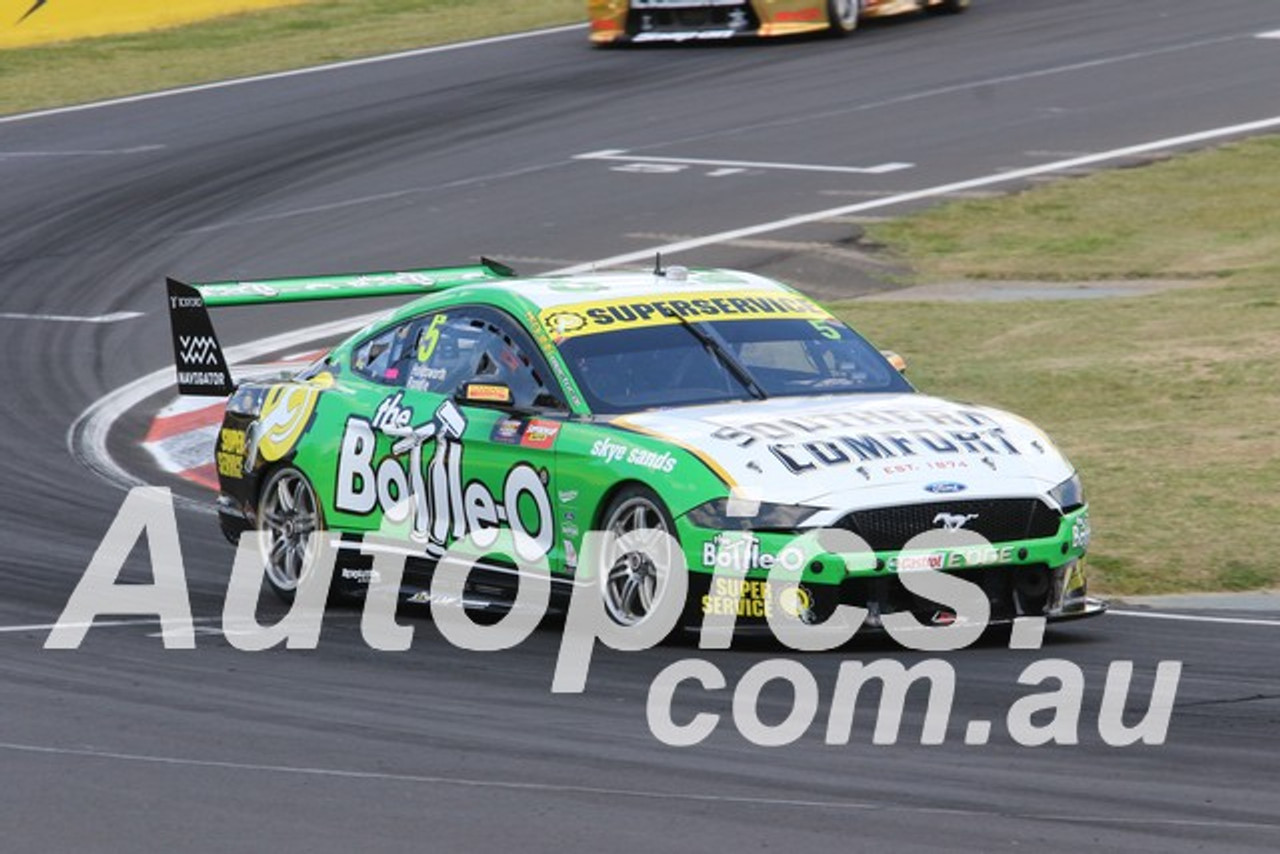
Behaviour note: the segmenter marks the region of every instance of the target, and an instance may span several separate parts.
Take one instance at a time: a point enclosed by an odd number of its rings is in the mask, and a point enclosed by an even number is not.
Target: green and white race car
[[[590,533],[660,531],[674,538],[689,576],[683,624],[695,628],[707,614],[732,614],[741,628],[765,624],[773,608],[819,624],[841,603],[863,606],[873,627],[886,614],[909,611],[923,623],[948,624],[955,612],[912,591],[899,577],[908,569],[942,570],[978,585],[989,601],[992,623],[1029,615],[1060,619],[1098,614],[1105,605],[1087,596],[1082,560],[1089,543],[1088,511],[1076,472],[1045,434],[1025,420],[990,408],[951,402],[917,392],[888,357],[799,291],[756,275],[725,270],[669,270],[525,278],[492,261],[479,266],[193,285],[169,279],[168,293],[180,392],[229,398],[215,451],[221,489],[217,505],[223,529],[234,540],[245,530],[262,529],[264,575],[277,594],[291,599],[321,530],[343,541],[334,592],[358,597],[375,576],[370,556],[383,540],[367,534],[397,530],[410,557],[400,594],[406,601],[431,603],[431,574],[444,551],[465,538],[491,550],[467,582],[464,606],[501,612],[513,602],[523,565],[531,562],[551,572],[553,602],[563,605],[577,584],[598,588],[609,616],[623,626],[643,621],[662,591],[663,577],[643,551],[621,554],[594,569],[585,558]],[[210,307],[396,294],[418,298],[360,331],[291,378],[233,383],[206,310]],[[769,572],[781,564],[799,580],[784,595],[770,589]],[[932,531],[925,549],[911,540]]]

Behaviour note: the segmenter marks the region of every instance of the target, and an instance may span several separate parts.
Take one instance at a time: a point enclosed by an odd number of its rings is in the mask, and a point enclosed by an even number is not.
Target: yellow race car
[[[968,8],[971,0],[588,0],[591,41],[599,45],[654,42],[714,41],[755,37],[777,37],[824,31],[838,38],[852,33],[862,19],[921,11],[945,14],[959,13]]]

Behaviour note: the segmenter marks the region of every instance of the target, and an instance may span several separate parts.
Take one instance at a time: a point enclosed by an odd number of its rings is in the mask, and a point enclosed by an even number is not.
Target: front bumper
[[[690,571],[690,600],[685,625],[699,625],[706,614],[733,613],[743,628],[766,626],[769,614],[776,606],[799,612],[809,622],[823,622],[841,603],[868,609],[867,629],[877,628],[884,614],[909,611],[923,623],[944,624],[956,617],[944,604],[923,598],[904,586],[900,573],[929,569],[954,575],[980,587],[990,605],[990,625],[1007,624],[1020,617],[1043,617],[1054,622],[1103,614],[1106,604],[1088,596],[1084,559],[1090,538],[1087,506],[1063,515],[1053,536],[996,543],[896,552],[841,553],[822,549],[822,535],[759,531],[716,531],[696,527],[683,518],[676,522]],[[770,570],[778,564],[797,574],[798,586],[783,603],[767,581]]]

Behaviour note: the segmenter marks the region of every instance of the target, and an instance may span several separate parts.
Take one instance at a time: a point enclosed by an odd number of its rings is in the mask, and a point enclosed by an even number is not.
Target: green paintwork
[[[221,307],[339,299],[417,295],[487,280],[509,277],[513,273],[496,265],[485,264],[472,266],[429,268],[414,270],[311,276],[195,284],[208,307]]]
[[[440,287],[375,322],[335,347],[321,366],[314,367],[301,379],[234,396],[229,413],[241,397],[260,407],[267,388],[314,396],[314,406],[280,460],[298,467],[314,485],[328,529],[349,532],[373,532],[383,527],[383,504],[368,499],[380,479],[409,485],[414,471],[409,454],[392,455],[397,440],[369,422],[394,398],[394,416],[405,429],[430,424],[437,413],[456,407],[466,425],[454,448],[460,478],[444,498],[448,508],[447,542],[468,526],[455,520],[469,517],[465,505],[471,495],[491,514],[498,507],[519,517],[528,533],[546,544],[539,555],[556,575],[572,575],[587,531],[599,529],[611,496],[626,484],[641,484],[656,492],[671,513],[689,569],[706,577],[716,569],[707,549],[721,532],[695,526],[686,515],[700,504],[729,495],[729,486],[698,453],[589,412],[558,349],[539,321],[540,306],[520,291],[520,283],[484,281],[503,277],[489,267],[443,268],[420,273],[468,287]],[[354,353],[365,343],[397,325],[427,313],[464,307],[494,307],[525,328],[548,364],[566,404],[565,411],[521,414],[490,405],[472,405],[443,394],[381,385],[352,371]],[[982,565],[1060,567],[1082,556],[1085,550],[1073,543],[1073,525],[1088,513],[1087,508],[1065,515],[1055,537],[1000,544],[1010,554]],[[803,547],[804,584],[830,588],[851,577],[893,573],[892,554],[835,556],[817,547]],[[290,299],[328,298],[355,286],[347,276],[267,282]],[[504,422],[519,421],[523,431],[532,419],[555,431],[553,442],[543,447],[498,440]],[[447,462],[434,473],[436,440],[425,444],[418,465],[425,489],[418,494],[432,495]],[[224,305],[235,299],[263,302],[278,301],[283,297],[236,295],[216,284],[201,286],[209,304]],[[223,492],[237,498],[251,515],[255,479],[248,473],[240,484],[223,479]],[[780,555],[794,539],[794,534],[756,533],[761,554]],[[628,462],[634,449],[671,462],[655,468]],[[597,452],[603,443],[626,447],[626,455],[610,463]],[[362,474],[353,478],[341,463],[358,447]],[[344,484],[364,496],[361,510],[339,499]],[[764,579],[769,570],[755,565],[744,574],[750,579]],[[510,482],[517,473],[527,488],[510,495]],[[402,519],[389,529],[408,533],[413,519]],[[258,461],[258,477],[276,461]],[[546,505],[539,507],[537,493],[545,495]],[[360,431],[372,447],[359,443]],[[318,281],[325,288],[307,288]]]

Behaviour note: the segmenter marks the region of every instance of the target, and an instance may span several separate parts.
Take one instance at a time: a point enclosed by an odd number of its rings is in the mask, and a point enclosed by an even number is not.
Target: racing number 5
[[[440,328],[448,319],[447,314],[441,313],[433,317],[427,329],[423,331],[419,337],[417,349],[417,361],[424,364],[429,361],[439,343],[440,333]]]
[[[831,340],[840,340],[841,336],[839,331],[831,326],[826,320],[811,320],[810,324],[824,337]]]

